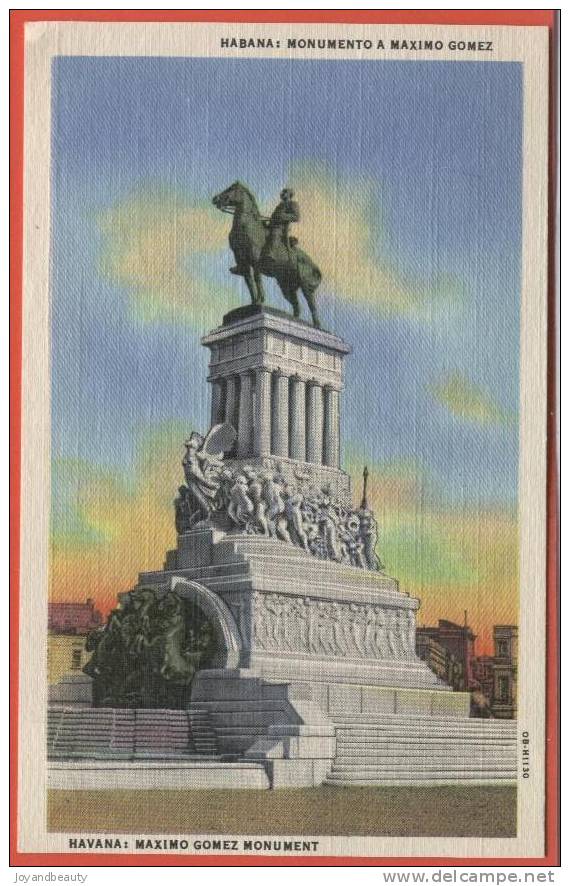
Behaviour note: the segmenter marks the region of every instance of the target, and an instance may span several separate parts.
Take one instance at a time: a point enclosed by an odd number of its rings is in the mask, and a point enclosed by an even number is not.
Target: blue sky
[[[119,473],[129,482],[140,440],[148,430],[170,421],[207,428],[207,356],[199,344],[199,335],[218,322],[229,298],[236,305],[247,301],[239,280],[228,279],[229,251],[223,244],[210,255],[186,255],[189,293],[198,274],[211,293],[189,323],[187,314],[170,310],[150,319],[136,308],[145,281],[132,284],[105,272],[105,256],[113,247],[113,221],[130,200],[194,207],[220,225],[210,197],[238,177],[252,187],[263,210],[271,210],[284,183],[295,188],[303,212],[303,187],[313,167],[345,193],[366,194],[365,220],[371,262],[432,295],[446,280],[456,296],[428,302],[429,312],[386,311],[371,298],[360,299],[359,266],[352,268],[354,290],[349,303],[324,271],[319,298],[325,326],[343,336],[355,349],[347,364],[343,417],[343,442],[356,459],[387,467],[413,463],[435,508],[511,507],[516,503],[519,309],[521,226],[521,66],[507,63],[96,58],[61,58],[54,61],[52,214],[53,454],[56,460],[84,461]],[[463,414],[454,408],[458,390],[474,397],[474,408]],[[73,502],[69,483],[62,483],[55,496]],[[172,459],[180,459],[182,440],[172,442]],[[302,220],[295,232],[302,242],[307,233]],[[101,217],[109,217],[111,226],[102,231]]]

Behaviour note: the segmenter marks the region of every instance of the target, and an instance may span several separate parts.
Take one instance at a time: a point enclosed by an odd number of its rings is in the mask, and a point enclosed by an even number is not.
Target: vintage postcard
[[[211,855],[225,864],[405,863],[556,864],[556,594],[547,534],[549,187],[549,99],[551,12],[283,13],[14,13],[13,64],[16,220],[13,293],[15,416],[13,609],[13,858],[20,864],[201,864]]]

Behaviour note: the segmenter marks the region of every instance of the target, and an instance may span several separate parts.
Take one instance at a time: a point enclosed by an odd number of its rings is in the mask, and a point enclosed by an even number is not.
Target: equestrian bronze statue
[[[315,300],[315,292],[321,280],[321,272],[308,255],[299,248],[297,239],[289,235],[289,224],[300,220],[299,206],[293,199],[293,192],[287,188],[281,191],[281,201],[268,219],[260,214],[254,196],[244,184],[237,181],[212,199],[217,209],[234,214],[229,241],[236,263],[230,272],[244,278],[253,304],[262,304],[265,300],[262,276],[275,278],[285,299],[292,305],[294,318],[300,317],[298,290],[301,289],[310,311],[314,327],[320,327]]]

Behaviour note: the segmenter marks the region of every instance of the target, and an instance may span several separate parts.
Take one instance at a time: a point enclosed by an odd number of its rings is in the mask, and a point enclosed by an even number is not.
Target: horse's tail
[[[310,259],[308,255],[301,250],[297,248],[297,264],[300,283],[302,288],[314,291],[318,286],[323,278],[320,270],[316,264]]]

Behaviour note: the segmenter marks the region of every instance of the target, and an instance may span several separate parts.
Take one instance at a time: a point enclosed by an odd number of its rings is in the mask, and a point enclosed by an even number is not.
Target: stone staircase
[[[188,718],[190,733],[190,745],[196,754],[214,756],[219,755],[218,743],[216,733],[212,725],[210,714],[206,707],[192,704],[188,712]]]
[[[78,708],[62,707],[49,709],[47,726],[48,754],[49,759],[70,759],[74,758],[107,759],[182,758],[195,755],[206,756],[216,756],[218,752],[215,732],[210,724],[208,711],[198,706],[194,706],[189,710],[95,708]]]
[[[362,715],[356,716],[335,716],[336,755],[325,783],[333,785],[416,785],[470,783],[512,783],[517,777],[516,746],[516,722],[510,721],[387,715],[373,717]]]
[[[48,786],[55,790],[195,790],[242,789],[269,790],[270,782],[265,765],[260,762],[240,760],[220,755],[215,731],[211,724],[208,710],[200,705],[192,705],[189,710],[134,709],[51,707],[48,711]]]

